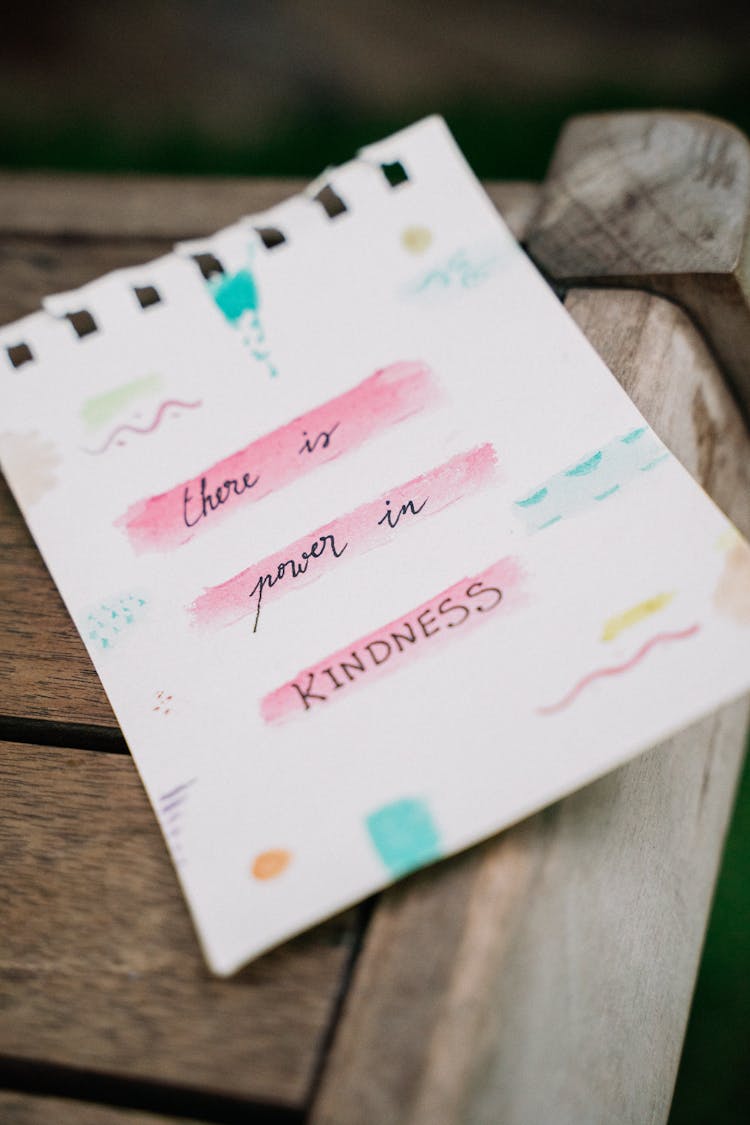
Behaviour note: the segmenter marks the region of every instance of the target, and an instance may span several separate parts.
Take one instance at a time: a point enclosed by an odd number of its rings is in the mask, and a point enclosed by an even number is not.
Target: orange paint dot
[[[252,866],[252,873],[255,878],[261,880],[266,880],[280,876],[292,860],[292,853],[284,849],[271,849],[256,856]]]

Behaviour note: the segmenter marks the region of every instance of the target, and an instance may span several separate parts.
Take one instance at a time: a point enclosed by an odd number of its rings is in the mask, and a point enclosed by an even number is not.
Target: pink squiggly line
[[[115,429],[100,448],[94,450],[88,449],[84,451],[93,455],[98,455],[104,453],[119,434],[128,431],[135,434],[143,435],[153,432],[159,425],[166,410],[171,407],[181,407],[187,409],[192,409],[202,406],[202,400],[190,403],[174,399],[169,399],[161,403],[150,425],[144,427],[140,427],[128,424],[122,424]]]
[[[622,664],[596,669],[583,678],[560,700],[554,704],[538,708],[537,713],[541,715],[549,715],[560,711],[571,705],[582,691],[593,682],[599,679],[621,674],[632,669],[648,654],[651,649],[661,643],[687,639],[695,635],[700,629],[700,624],[695,624],[690,627],[680,631],[658,634],[645,643],[629,660]]]

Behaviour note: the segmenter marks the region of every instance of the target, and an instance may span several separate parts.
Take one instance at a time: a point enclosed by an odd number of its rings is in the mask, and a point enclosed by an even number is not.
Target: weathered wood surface
[[[241,179],[198,177],[95,176],[0,172],[0,237],[61,238],[97,239],[105,243],[121,239],[160,239],[169,242],[208,235],[244,215],[266,210],[306,187],[306,181],[294,179]],[[486,184],[489,193],[510,224],[522,225],[535,199],[536,185],[519,182]]]
[[[475,1122],[660,1121],[666,1112],[742,740],[746,709],[740,704],[490,843],[413,878],[385,896],[377,909],[316,1103],[318,1122]],[[3,815],[0,830],[14,847],[0,877],[12,890],[10,924],[0,940],[0,1054],[114,1074],[301,1106],[308,1094],[349,954],[350,920],[319,929],[263,959],[229,982],[215,982],[205,973],[161,840],[130,763],[125,757],[5,745],[13,787],[0,788],[15,825]],[[134,180],[0,176],[0,322],[28,313],[50,291],[72,288],[108,270],[162,254],[173,239],[200,234],[277,200],[296,185]],[[571,295],[569,306],[660,433],[744,529],[748,527],[747,440],[720,378],[693,331],[672,305],[636,294]],[[0,492],[0,583],[0,714],[114,730],[114,717],[46,571],[8,495]],[[495,185],[489,193],[522,237],[536,194],[522,185]]]
[[[122,177],[28,176],[0,174],[0,323],[7,323],[38,308],[44,295],[82,285],[106,271],[140,263],[170,250],[173,239],[208,233],[244,213],[266,207],[303,186],[298,181],[266,181],[156,180]],[[116,721],[96,673],[6,485],[0,475],[0,684],[0,716],[115,730]],[[535,203],[535,189],[523,184],[489,184],[490,194],[516,235],[521,236]]]
[[[693,113],[642,112],[583,116],[568,121],[558,141],[528,241],[529,252],[548,275],[566,285],[607,284],[639,287],[671,297],[688,310],[704,331],[750,416],[750,235],[750,143],[740,131],[726,122]]]
[[[175,1118],[132,1110],[115,1108],[56,1097],[44,1097],[0,1091],[0,1121],[5,1125],[179,1125],[179,1121]],[[202,1125],[196,1118],[190,1118],[194,1125]]]
[[[744,747],[749,708],[747,698],[724,709],[637,760],[484,845],[418,875],[383,895],[369,926],[313,1116],[314,1125],[484,1125],[496,1121],[508,1125],[582,1125],[659,1123],[667,1119],[716,874]],[[566,305],[657,432],[744,532],[750,531],[750,444],[737,410],[693,325],[672,303],[636,292],[571,292]]]
[[[0,1076],[3,1056],[207,1091],[294,1106],[305,1104],[350,953],[354,930],[352,911],[263,957],[228,982],[214,979],[205,967],[166,849],[131,759],[124,755],[0,743]]]

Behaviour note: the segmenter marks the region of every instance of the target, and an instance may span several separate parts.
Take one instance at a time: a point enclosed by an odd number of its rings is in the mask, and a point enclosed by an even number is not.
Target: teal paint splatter
[[[231,275],[216,275],[209,280],[208,284],[215,302],[230,323],[236,323],[244,312],[257,312],[259,305],[258,289],[252,274],[246,269],[242,269]]]
[[[640,427],[624,435],[613,439],[594,453],[590,454],[538,485],[526,497],[515,502],[515,513],[523,519],[529,532],[537,532],[592,509],[600,502],[616,494],[669,458],[670,454],[649,427]]]
[[[93,645],[104,651],[114,647],[124,630],[142,618],[147,607],[147,600],[142,594],[133,593],[112,598],[93,607],[86,615],[82,630]]]
[[[254,359],[263,364],[271,377],[275,377],[278,373],[267,344],[260,313],[261,305],[260,289],[252,270],[249,266],[227,275],[214,275],[206,283],[215,303],[229,324],[242,332],[242,342]],[[252,260],[255,247],[251,246],[248,251],[248,258]]]
[[[427,805],[423,800],[416,798],[403,798],[377,810],[366,817],[365,823],[372,842],[379,857],[393,877],[399,877],[440,858],[442,853],[438,831]]]

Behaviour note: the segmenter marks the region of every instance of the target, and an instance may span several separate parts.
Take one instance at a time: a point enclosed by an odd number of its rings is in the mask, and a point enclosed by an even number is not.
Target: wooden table
[[[667,1115],[717,869],[747,729],[748,700],[732,704],[629,765],[477,848],[423,872],[267,955],[230,980],[213,980],[204,966],[160,833],[95,672],[8,491],[0,483],[0,803],[0,1121],[14,1123],[138,1125],[182,1117],[203,1121],[311,1121],[318,1125],[511,1125],[663,1122]],[[562,139],[547,185],[493,184],[488,189],[496,205],[542,266],[564,282],[565,305],[659,434],[744,532],[750,532],[750,445],[740,409],[747,398],[744,282],[749,158],[743,137],[705,119],[635,115],[575,124]],[[208,233],[299,188],[294,182],[0,175],[0,323],[34,310],[44,295],[165,253],[175,240]],[[656,159],[657,185],[642,157],[662,126],[673,140]],[[663,205],[668,189],[690,203],[689,216]]]

